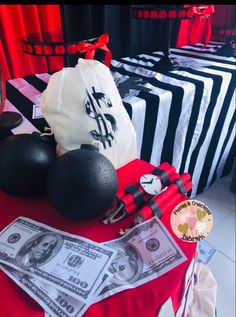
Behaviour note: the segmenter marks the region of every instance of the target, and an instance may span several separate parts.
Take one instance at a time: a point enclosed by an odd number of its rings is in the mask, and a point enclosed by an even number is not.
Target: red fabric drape
[[[192,14],[191,13],[192,19],[190,20],[182,20],[180,26],[176,47],[180,47],[186,45],[193,44],[201,42],[206,41],[209,36],[209,27],[211,27],[211,25],[208,19],[211,19],[210,14],[209,16],[204,18],[200,15],[196,14]],[[185,8],[189,8],[189,11],[192,11],[192,8],[196,5],[184,5]],[[202,11],[207,11],[205,10],[211,11],[209,8],[212,7],[212,13],[214,10],[214,6],[208,6],[207,7],[207,9]],[[201,6],[200,4],[197,4],[197,7]],[[193,10],[196,11],[195,13],[197,12],[197,10]],[[206,5],[202,5],[202,6],[206,6]]]
[[[190,35],[191,29],[193,22],[193,20],[182,20],[180,26],[176,47],[180,47],[185,45],[194,44],[198,42],[202,42],[205,41],[205,30],[206,19],[201,19],[198,30],[194,42],[195,43],[191,42]],[[233,5],[214,5],[214,9],[215,11],[210,18],[212,22],[212,27],[217,26],[233,28],[235,27],[235,6]],[[184,5],[184,7],[190,7],[194,5],[192,5]]]
[[[63,41],[63,37],[60,12],[60,5],[0,5],[0,34],[1,40],[0,51],[2,63],[1,67],[3,68],[6,79],[21,77],[32,74],[55,71],[60,69],[64,66],[63,57],[50,57],[36,56],[25,54],[22,49],[21,38],[34,33],[38,33],[42,35],[45,32],[50,32],[51,36],[51,40],[58,41]]]

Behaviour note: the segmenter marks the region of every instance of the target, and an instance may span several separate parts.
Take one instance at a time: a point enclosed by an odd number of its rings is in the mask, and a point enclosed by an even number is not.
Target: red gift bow
[[[188,17],[193,18],[191,17],[195,17],[194,21],[193,22],[190,34],[190,37],[191,43],[195,43],[196,42],[195,38],[198,37],[199,32],[200,22],[202,17],[206,18],[206,32],[205,45],[203,46],[206,46],[210,39],[211,38],[212,30],[211,22],[209,18],[215,11],[214,9],[214,5],[208,5],[210,6],[206,6],[202,11],[201,8],[201,7],[194,6],[189,9],[187,13]]]
[[[81,53],[86,53],[85,59],[93,59],[95,54],[96,49],[100,49],[105,51],[105,57],[104,64],[108,67],[110,66],[112,55],[111,51],[109,49],[106,44],[109,42],[109,35],[105,33],[100,36],[96,42],[92,44],[87,42],[80,42],[77,46],[77,51]]]

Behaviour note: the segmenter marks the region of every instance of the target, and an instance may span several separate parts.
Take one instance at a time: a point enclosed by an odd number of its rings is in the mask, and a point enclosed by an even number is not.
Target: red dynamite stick
[[[159,207],[160,209],[160,206],[164,206],[165,203],[172,200],[173,195],[178,192],[179,188],[177,184],[171,184],[165,191],[154,197],[152,199]],[[140,210],[138,215],[136,216],[139,216],[144,219],[149,219],[153,212],[152,208],[150,206],[146,205]],[[182,181],[187,192],[192,188],[192,184],[190,181],[190,174],[186,173],[184,173],[180,178]]]
[[[172,200],[161,209],[162,210],[162,214],[164,214],[168,212],[172,211],[179,202],[183,201],[183,199],[184,197],[186,201],[187,200],[189,199],[188,196],[184,195],[180,194],[182,193],[178,193],[174,195],[173,200]]]
[[[164,214],[168,212],[173,210],[176,206],[176,205],[182,201],[187,200],[190,198],[186,195],[182,195],[182,194],[178,192],[179,193],[175,193],[170,201],[166,203],[162,206],[160,207],[162,214]],[[190,182],[185,185],[185,186],[187,193],[192,187],[192,183]],[[154,216],[153,212],[152,215],[148,218],[149,219],[153,217]],[[143,221],[147,220],[147,219],[143,219],[145,220]]]
[[[125,206],[127,206],[133,203],[135,200],[134,196],[131,194],[128,193],[119,200],[122,201]],[[153,196],[146,193],[144,189],[139,185],[138,184],[137,188],[142,194],[145,202],[146,201],[147,201],[150,200]],[[180,176],[179,174],[175,172],[174,174],[169,175],[169,178],[171,183],[180,178]],[[162,183],[162,188],[163,190],[164,186]],[[146,196],[146,200],[145,199]]]
[[[132,200],[127,200],[126,201],[126,197],[123,198],[125,199],[121,199],[125,206],[124,209],[127,214],[130,214],[138,209],[139,207],[134,201],[134,199],[132,195],[131,195],[127,195],[129,198],[130,199],[130,196],[132,197]],[[149,200],[153,198],[154,197],[148,194],[141,188],[140,191],[142,191],[143,195],[144,203],[148,202]],[[175,173],[170,176],[170,182],[172,183],[181,177],[180,176],[178,173]],[[163,186],[162,187],[163,189]]]
[[[166,203],[165,205],[160,208],[162,213],[163,214],[171,211],[175,208],[177,204],[181,202],[189,199],[187,195],[182,195],[182,194],[178,192],[174,194],[170,202]],[[147,219],[143,219],[145,218],[141,215],[136,216],[134,219],[135,226],[141,223],[154,217],[155,215],[152,213]],[[191,189],[192,187],[192,183],[190,182],[186,184],[186,189],[187,191]],[[126,232],[121,229],[120,234],[124,234]]]
[[[163,192],[159,195],[153,198],[157,203],[158,205],[162,204],[163,201],[169,201],[167,200],[171,199],[172,195],[178,191],[179,191],[179,188],[177,184],[173,183]],[[183,182],[184,185],[190,181],[191,179],[191,177],[189,173],[185,173],[181,175],[179,179]]]
[[[176,193],[175,195],[174,193],[172,200],[168,203],[164,205],[164,206],[160,208],[162,213],[162,215],[167,213],[168,212],[172,211],[175,207],[176,205],[182,201],[190,199],[187,197],[189,196],[183,195],[180,193]],[[147,219],[144,219],[143,215],[139,215],[134,218],[134,223],[137,224],[138,224],[145,221],[150,219],[154,217],[156,215],[152,213]]]
[[[160,209],[162,214],[166,213],[167,212],[172,208],[172,209],[181,201],[183,196],[187,198],[185,199],[189,199],[188,196],[180,194],[179,192],[174,194],[170,201],[165,203],[161,205],[159,205],[159,209]],[[145,206],[138,214],[134,219],[135,224],[138,224],[147,220],[155,216],[152,209],[148,206]],[[186,184],[186,190],[189,191],[192,187],[192,183],[190,182]]]
[[[172,166],[168,164],[170,163],[165,162],[161,164],[157,167],[157,168],[161,170],[165,171],[169,177],[172,173],[176,172],[175,171],[175,168]],[[120,199],[128,194],[124,191],[126,190],[121,190],[121,191],[116,194],[118,195],[116,195],[118,199]],[[136,184],[133,185],[138,186],[139,186],[138,180]],[[149,173],[151,173],[156,169],[155,167],[154,170]]]
[[[157,167],[157,168],[164,171],[165,172],[166,172],[169,177],[174,173],[176,172],[176,171],[175,167],[166,162],[164,162]],[[127,195],[127,194],[123,188],[122,190],[118,192],[116,196],[118,198],[116,199],[121,199],[125,196]],[[139,186],[139,183],[136,183],[135,186]],[[156,167],[154,170],[149,173],[151,173],[156,169]]]
[[[171,211],[175,208],[177,204],[181,202],[189,199],[187,195],[183,195],[179,192],[174,194],[170,202],[166,204],[160,208],[162,213],[163,214]],[[153,213],[146,219],[144,219],[142,215],[139,215],[134,218],[134,222],[136,226],[137,225],[141,223],[154,217],[155,216]],[[190,182],[186,184],[186,189],[187,191],[191,189],[192,187],[192,183]],[[121,229],[120,232],[120,234],[124,234],[126,232]]]
[[[127,214],[127,215],[132,213],[136,211],[137,209],[137,205],[134,203],[133,203],[128,206],[126,206],[125,211]]]
[[[108,217],[103,220],[103,224],[114,223],[119,221],[129,214],[137,210],[140,206],[145,204],[145,202],[152,199],[153,195],[148,194],[142,187],[143,186],[139,185],[132,185],[128,187],[124,190],[118,193],[111,208],[106,212],[105,216]],[[172,182],[180,178],[180,177],[176,170],[174,166],[170,165],[166,162],[165,162],[160,165],[152,170],[152,174],[156,176],[160,179],[161,183],[161,188],[168,185]],[[162,174],[161,170],[163,171],[163,176]],[[117,197],[122,197],[120,199]]]

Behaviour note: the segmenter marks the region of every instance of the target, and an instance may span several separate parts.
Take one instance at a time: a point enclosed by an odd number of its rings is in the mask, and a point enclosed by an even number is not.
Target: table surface
[[[161,220],[171,234],[186,256],[187,260],[172,270],[171,272],[133,289],[128,290],[121,292],[91,306],[85,314],[86,317],[106,317],[110,316],[119,317],[123,316],[136,317],[146,316],[147,317],[156,317],[160,307],[171,295],[175,294],[172,299],[175,312],[180,305],[184,290],[183,286],[185,275],[191,261],[196,255],[196,243],[188,243],[177,238],[174,234],[170,226],[170,216],[171,212],[163,214]],[[133,226],[133,215],[129,216],[118,223],[111,225],[104,225],[101,221],[104,215],[89,221],[72,221],[57,213],[45,197],[32,199],[20,198],[10,196],[0,191],[0,231],[19,216],[27,217],[61,230],[88,238],[97,242],[102,242],[114,239],[119,237],[118,230]],[[0,291],[1,297],[0,316],[15,317],[43,317],[43,311],[41,307],[24,292],[21,288],[17,286],[0,270]],[[154,166],[144,161],[138,159],[131,162],[117,171],[119,183],[119,189],[135,183],[140,176],[146,173],[150,173]]]
[[[137,134],[138,157],[156,166],[165,161],[175,166],[180,173],[189,172],[192,177],[193,185],[190,198],[208,188],[217,178],[230,174],[234,158],[235,134],[235,68],[236,62],[235,58],[214,55],[215,50],[223,44],[218,42],[209,42],[205,48],[202,43],[171,50],[172,55],[181,65],[180,69],[169,72],[158,72],[153,70],[155,63],[162,57],[162,52],[158,52],[123,58],[119,60],[112,60],[110,69],[118,88],[122,95],[124,105],[131,119]],[[46,89],[50,74],[36,74],[28,77],[15,79],[7,81],[7,99],[5,110],[12,110],[20,111],[25,119],[23,124],[9,133],[15,133],[30,132],[36,130],[42,131],[46,124],[45,119],[32,119],[33,104],[39,104],[42,91]],[[129,79],[133,82],[136,77],[135,87],[124,93],[125,81]]]

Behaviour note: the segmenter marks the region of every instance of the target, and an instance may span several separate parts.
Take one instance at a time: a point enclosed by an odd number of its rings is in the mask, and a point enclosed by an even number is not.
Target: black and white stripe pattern
[[[222,44],[217,42],[209,42],[206,48],[201,44],[194,45],[176,49],[171,49],[172,55],[183,67],[171,72],[157,72],[153,69],[156,63],[162,56],[162,52],[154,52],[150,54],[141,54],[132,58],[127,57],[119,60],[113,60],[110,68],[114,79],[117,84],[131,77],[138,77],[149,82],[143,85],[151,90],[149,92],[130,90],[130,94],[123,98],[123,102],[136,130],[138,151],[139,157],[157,166],[162,162],[166,161],[174,165],[179,173],[188,172],[192,175],[193,187],[191,193],[191,198],[204,190],[213,183],[216,179],[229,173],[233,163],[235,140],[235,69],[236,63],[235,58],[231,58],[214,55],[214,48],[218,48]],[[11,80],[7,84],[7,98],[6,109],[13,109],[22,113],[24,117],[24,124],[12,131],[12,133],[32,132],[34,130],[42,131],[47,124],[44,119],[32,119],[32,113],[33,105],[39,103],[42,91],[46,88],[50,74],[37,74],[33,76]]]

